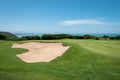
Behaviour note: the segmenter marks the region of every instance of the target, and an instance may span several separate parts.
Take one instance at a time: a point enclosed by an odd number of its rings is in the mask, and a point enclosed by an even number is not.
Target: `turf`
[[[26,51],[28,50],[22,49],[11,49],[12,43],[16,43],[29,42],[27,41],[0,41],[0,80],[120,80],[120,41],[114,40],[115,41],[109,40],[72,40],[66,39],[64,40],[56,40],[59,42],[63,42],[66,44],[71,46],[69,49],[63,56],[59,57],[52,61],[48,63],[38,62],[40,63],[26,63],[20,60],[16,55]],[[47,42],[49,41],[45,41],[43,42]]]

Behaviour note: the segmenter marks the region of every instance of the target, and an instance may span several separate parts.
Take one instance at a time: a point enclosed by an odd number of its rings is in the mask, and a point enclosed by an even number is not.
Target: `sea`
[[[28,36],[42,36],[44,34],[40,33],[14,33],[17,37]]]
[[[101,37],[105,35],[110,36],[118,36],[119,35],[120,37],[120,33],[14,33],[17,37],[28,36],[42,36],[44,34],[68,34],[80,36],[87,35],[91,35]]]

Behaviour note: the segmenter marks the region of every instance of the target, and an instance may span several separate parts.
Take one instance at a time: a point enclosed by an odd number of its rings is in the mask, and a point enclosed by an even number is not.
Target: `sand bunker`
[[[68,46],[63,46],[62,43],[46,43],[32,42],[27,42],[29,43],[17,44],[13,44],[12,48],[23,48],[28,49],[28,52],[22,53],[23,54],[18,54],[17,57],[18,57],[25,62],[29,63],[40,62],[48,62],[54,59],[59,56],[61,56],[64,52],[65,54],[65,51],[70,47]]]

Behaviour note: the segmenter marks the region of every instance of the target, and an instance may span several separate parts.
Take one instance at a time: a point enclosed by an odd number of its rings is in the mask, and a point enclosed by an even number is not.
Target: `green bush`
[[[24,36],[20,38],[22,39],[20,40],[41,40],[40,36]]]

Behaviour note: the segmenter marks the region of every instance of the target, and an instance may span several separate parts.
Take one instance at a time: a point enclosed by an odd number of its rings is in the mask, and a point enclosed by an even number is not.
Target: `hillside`
[[[0,31],[0,40],[14,40],[18,39],[17,36],[16,36],[13,34],[9,32],[4,32]]]

